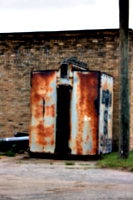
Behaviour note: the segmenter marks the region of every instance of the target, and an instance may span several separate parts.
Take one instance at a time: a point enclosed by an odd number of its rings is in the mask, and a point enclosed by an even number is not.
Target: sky
[[[11,32],[22,32],[45,31],[49,31],[70,30],[96,29],[106,29],[119,28],[119,0],[0,0],[0,33]],[[129,28],[133,28],[133,0],[130,0],[129,21]]]

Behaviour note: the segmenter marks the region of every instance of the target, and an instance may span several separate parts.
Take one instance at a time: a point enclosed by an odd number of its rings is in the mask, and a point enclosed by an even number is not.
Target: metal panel
[[[72,78],[66,79],[68,78],[57,78],[57,85],[68,85],[72,86],[73,84],[73,82]]]
[[[46,71],[44,72],[33,72],[32,77],[31,99],[30,104],[30,113],[31,117],[30,126],[30,142],[29,140],[30,147],[30,151],[33,152],[49,152],[54,153],[55,147],[55,143],[56,123],[56,76],[57,72],[53,71]]]
[[[95,155],[97,152],[97,143],[98,123],[99,101],[98,89],[99,85],[99,72],[74,72],[73,83],[72,97],[71,106],[71,117],[70,134],[69,147],[71,150],[71,154],[86,155]]]
[[[99,154],[102,153],[108,153],[112,151],[112,124],[113,106],[113,79],[112,77],[105,74],[102,74],[101,76],[101,80],[100,97],[100,112],[99,129]]]

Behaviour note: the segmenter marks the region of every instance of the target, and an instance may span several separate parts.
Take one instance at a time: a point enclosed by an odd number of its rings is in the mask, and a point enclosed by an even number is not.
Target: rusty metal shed
[[[29,141],[30,151],[33,153],[54,153],[61,154],[84,155],[97,155],[103,153],[108,153],[112,151],[112,125],[113,103],[113,77],[98,71],[89,71],[86,64],[77,60],[76,58],[69,58],[60,63],[59,69],[56,71],[31,71],[31,89],[30,112],[30,136]]]

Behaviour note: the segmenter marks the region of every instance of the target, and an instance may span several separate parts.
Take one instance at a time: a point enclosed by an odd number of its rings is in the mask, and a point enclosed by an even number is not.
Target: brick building
[[[91,30],[71,31],[49,32],[20,33],[6,33],[0,34],[0,137],[10,137],[14,135],[14,133],[19,131],[24,132],[29,132],[30,92],[30,77],[31,69],[38,70],[53,69],[57,69],[60,63],[64,58],[75,57],[79,60],[85,62],[90,70],[98,70],[109,74],[114,77],[114,102],[113,125],[113,148],[115,149],[118,143],[119,121],[119,114],[118,110],[119,106],[118,80],[119,72],[118,74],[119,62],[119,29],[112,29],[110,30]],[[132,112],[133,107],[132,104],[133,99],[132,94],[132,82],[133,60],[132,56],[133,52],[133,31],[129,28],[129,67],[130,89],[130,148],[133,148],[133,135]]]

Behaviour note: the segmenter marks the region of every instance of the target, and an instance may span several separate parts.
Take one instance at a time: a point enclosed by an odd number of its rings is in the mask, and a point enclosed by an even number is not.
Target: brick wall
[[[118,83],[119,51],[119,30],[88,30],[84,31],[74,31],[54,32],[32,33],[0,34],[0,137],[9,137],[14,135],[14,133],[19,131],[24,132],[29,132],[29,117],[30,95],[30,72],[32,68],[37,69],[57,69],[60,61],[71,56],[75,56],[81,61],[86,62],[90,70],[99,70],[114,76],[114,103],[113,126],[113,148],[117,147],[118,139],[118,129],[119,123],[118,114],[119,100],[118,87],[119,81]],[[133,149],[133,125],[132,112],[133,108],[132,104],[133,100],[132,90],[133,86],[133,61],[132,57],[133,49],[132,39],[133,31],[129,29],[129,57],[130,91],[131,119],[130,128],[131,146]]]

